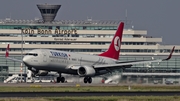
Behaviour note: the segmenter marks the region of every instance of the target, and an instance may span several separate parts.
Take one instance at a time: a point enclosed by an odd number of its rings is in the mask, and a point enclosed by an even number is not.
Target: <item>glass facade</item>
[[[158,63],[159,62],[148,64],[150,63],[145,64],[141,64],[133,65],[132,68],[129,68],[125,69],[125,72],[134,73],[180,73],[180,64],[179,62],[180,58],[176,57],[174,58],[173,58],[167,61],[163,61]],[[151,57],[141,57],[143,58],[137,57],[139,58],[135,57],[134,58],[137,58],[135,60],[151,60]],[[133,57],[131,58],[121,58],[122,61],[123,59],[126,60],[131,61],[129,60],[134,60]],[[159,58],[154,58],[157,59],[161,59]],[[165,56],[164,58],[166,58]]]
[[[60,26],[54,26],[48,25],[50,26],[40,25],[32,25],[34,26],[30,25],[0,25],[0,29],[35,29],[33,30],[38,29],[51,29],[55,30],[57,27],[57,29],[66,30],[74,30],[72,29],[81,30],[116,30],[117,28],[117,26],[91,26],[85,25],[87,26],[83,25],[85,26],[62,26],[64,25]]]
[[[0,82],[2,82],[8,77],[9,73],[9,71],[8,66],[2,66],[1,64],[0,69]],[[3,61],[2,60],[2,62],[3,62]]]
[[[163,84],[163,85],[165,84],[170,85],[168,84],[175,85],[179,85],[180,83],[180,65],[179,60],[180,62],[180,57],[178,56],[173,56],[171,60],[165,61],[152,63],[140,64],[134,65],[130,68],[116,70],[111,73],[107,74],[106,73],[106,77],[110,77],[114,75],[116,75],[120,76],[119,80],[118,81],[120,84],[130,84],[128,85],[135,84]],[[157,59],[167,58],[167,56],[121,56],[120,59],[120,61],[125,61],[142,60],[151,60],[152,58]],[[114,80],[116,81],[118,80]]]

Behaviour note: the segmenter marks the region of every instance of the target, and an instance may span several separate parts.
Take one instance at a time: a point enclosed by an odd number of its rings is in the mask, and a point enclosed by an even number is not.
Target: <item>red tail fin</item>
[[[118,60],[119,58],[120,49],[121,49],[122,36],[124,25],[124,24],[125,23],[121,22],[115,34],[113,39],[109,48],[106,52],[99,54],[99,56],[102,56],[112,58]]]
[[[5,57],[9,57],[9,45],[8,43],[6,50],[6,52]]]

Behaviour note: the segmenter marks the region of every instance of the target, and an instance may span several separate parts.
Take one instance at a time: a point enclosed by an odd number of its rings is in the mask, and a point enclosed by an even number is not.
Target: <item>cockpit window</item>
[[[38,56],[38,54],[36,53],[26,53],[26,55]]]

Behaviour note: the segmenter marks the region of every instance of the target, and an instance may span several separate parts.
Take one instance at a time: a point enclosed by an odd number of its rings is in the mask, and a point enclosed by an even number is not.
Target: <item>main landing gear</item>
[[[90,77],[85,77],[84,79],[84,83],[92,83],[92,78]]]
[[[64,83],[65,82],[65,78],[60,76],[62,75],[59,73],[59,77],[57,77],[57,81],[56,79],[57,83],[61,83],[59,82]]]

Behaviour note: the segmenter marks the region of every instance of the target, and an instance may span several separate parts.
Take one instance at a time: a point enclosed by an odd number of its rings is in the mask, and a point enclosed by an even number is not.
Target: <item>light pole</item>
[[[24,29],[21,29],[21,60],[23,60],[23,31],[22,30]],[[22,78],[23,68],[22,70],[23,66],[23,61],[21,61],[21,80],[22,82]],[[24,67],[24,74],[26,74],[26,67]],[[24,82],[26,82],[26,76],[24,76],[25,78],[24,77]]]

